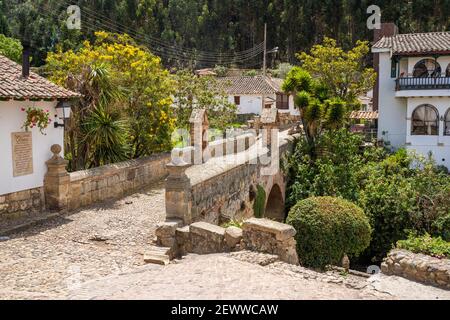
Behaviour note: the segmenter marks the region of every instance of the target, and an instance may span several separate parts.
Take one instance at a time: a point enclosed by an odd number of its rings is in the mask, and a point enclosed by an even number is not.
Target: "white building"
[[[63,102],[80,96],[80,95],[60,87],[34,73],[29,72],[28,54],[24,58],[25,63],[23,68],[18,64],[0,55],[0,150],[1,154],[0,161],[0,196],[25,190],[42,188],[47,168],[45,162],[53,156],[50,149],[54,143],[63,146],[64,130],[62,126],[55,126],[54,123],[63,124],[61,112]],[[49,112],[51,121],[43,134],[36,128],[29,129],[27,133],[23,127],[26,116],[25,110],[30,107],[41,109]]]
[[[397,34],[397,28],[391,24],[383,24],[372,50],[374,54],[375,67],[378,72],[378,80],[374,92],[374,108],[379,110],[378,137],[396,149],[402,147],[412,150],[424,155],[432,154],[438,165],[444,165],[450,168],[450,32],[411,34]]]
[[[284,79],[273,78],[266,76],[234,76],[232,77],[221,77],[217,78],[218,85],[223,89],[228,96],[229,102],[235,104],[238,108],[238,114],[251,114],[260,115],[262,112],[264,99],[266,105],[275,105],[280,113],[288,113],[292,115],[299,115],[298,110],[295,108],[293,96],[283,92],[281,88]]]

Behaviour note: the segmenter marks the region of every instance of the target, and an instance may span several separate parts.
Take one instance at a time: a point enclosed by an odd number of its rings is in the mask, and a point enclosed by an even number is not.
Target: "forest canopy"
[[[94,40],[94,32],[101,30],[129,34],[137,40],[136,34],[149,46],[156,46],[158,41],[164,41],[165,45],[187,48],[194,51],[217,52],[228,55],[255,47],[263,41],[263,25],[267,22],[268,38],[268,48],[279,47],[278,55],[270,55],[269,67],[274,67],[278,61],[296,63],[295,54],[300,51],[307,51],[326,36],[337,40],[337,44],[348,50],[359,40],[372,40],[372,31],[367,29],[366,22],[368,15],[366,11],[368,6],[374,4],[382,8],[382,20],[386,22],[396,22],[402,33],[415,32],[443,31],[449,28],[450,0],[303,0],[259,0],[255,1],[241,0],[84,0],[75,1],[55,0],[0,0],[0,33],[22,40],[31,41],[34,49],[33,64],[37,66],[44,64],[47,52],[54,51],[59,44],[66,50],[75,49],[81,45],[83,40]],[[67,6],[73,3],[79,4],[82,11],[82,31],[69,31],[65,25]],[[177,66],[183,59],[170,59],[174,50],[181,55],[182,50],[163,46],[159,55],[167,67]],[[261,56],[243,61],[237,61],[238,67],[261,68]],[[213,59],[203,57],[204,61],[196,61],[195,67],[207,66],[215,67]]]

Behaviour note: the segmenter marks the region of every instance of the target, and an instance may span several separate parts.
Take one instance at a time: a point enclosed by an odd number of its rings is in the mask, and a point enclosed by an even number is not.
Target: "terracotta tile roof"
[[[450,53],[450,32],[435,32],[431,33],[400,34],[390,37],[384,37],[374,44],[372,49],[391,49],[393,55],[413,55],[439,53]]]
[[[378,119],[378,112],[376,111],[352,111],[350,115],[350,119],[359,119],[370,120],[374,120]]]
[[[0,98],[5,99],[65,99],[82,97],[81,95],[61,87],[30,71],[30,76],[26,79],[22,77],[22,66],[1,55],[0,54]]]
[[[225,77],[217,78],[217,81],[219,88],[225,90],[226,93],[231,94],[241,95],[248,94],[273,94],[278,92],[282,92],[281,87],[283,80],[279,79],[261,76],[237,76],[235,77]]]

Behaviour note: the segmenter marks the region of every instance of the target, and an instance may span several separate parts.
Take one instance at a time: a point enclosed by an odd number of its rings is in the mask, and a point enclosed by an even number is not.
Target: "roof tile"
[[[217,82],[219,89],[223,90],[229,94],[272,94],[277,93],[282,91],[281,87],[283,80],[281,79],[267,77],[261,76],[237,76],[235,77],[221,77],[217,78]]]
[[[82,96],[78,93],[76,93],[59,86],[40,76],[32,72],[30,72],[29,78],[22,78],[22,66],[5,57],[0,54],[0,98],[7,99],[63,99],[78,98]]]
[[[430,33],[399,34],[391,37],[384,37],[373,45],[373,49],[391,49],[393,55],[410,55],[421,54],[444,53],[450,53],[450,32],[434,32]]]

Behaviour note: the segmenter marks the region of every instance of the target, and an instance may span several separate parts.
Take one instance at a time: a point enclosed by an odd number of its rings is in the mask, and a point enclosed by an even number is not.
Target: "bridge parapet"
[[[253,203],[255,199],[252,195],[259,185],[263,186],[268,197],[271,193],[272,187],[277,184],[281,193],[279,197],[284,203],[285,178],[280,169],[280,157],[290,150],[292,139],[285,130],[277,136],[278,144],[277,152],[270,152],[264,144],[261,136],[246,151],[228,154],[221,157],[214,157],[199,165],[191,165],[183,162],[177,165],[173,164],[168,166],[169,176],[166,181],[166,207],[168,219],[180,219],[186,224],[201,221],[217,224],[233,219],[245,219],[253,216]]]

